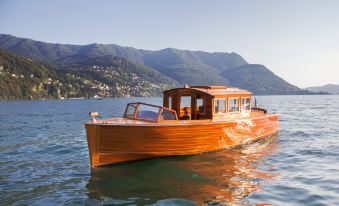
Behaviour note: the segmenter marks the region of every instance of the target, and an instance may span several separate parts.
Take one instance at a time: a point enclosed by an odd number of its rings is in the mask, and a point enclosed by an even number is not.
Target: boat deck
[[[216,117],[211,120],[210,119],[202,120],[169,120],[156,122],[140,120],[135,120],[123,118],[110,118],[99,120],[98,118],[95,123],[91,120],[87,121],[86,124],[99,125],[108,125],[139,126],[177,126],[191,124],[189,125],[204,124],[215,124],[225,122],[232,122],[242,120],[250,120],[263,117],[273,115],[271,114],[265,114],[261,112],[252,112],[254,111],[247,113],[236,113],[232,114],[232,113],[214,116]]]

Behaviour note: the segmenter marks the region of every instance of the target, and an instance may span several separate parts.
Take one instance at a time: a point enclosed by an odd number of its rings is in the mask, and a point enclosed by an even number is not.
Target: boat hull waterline
[[[145,123],[140,124],[134,123],[125,124],[122,118],[116,118],[95,122],[89,121],[85,124],[89,149],[91,166],[93,167],[110,164],[168,156],[189,155],[213,151],[222,149],[235,147],[251,143],[268,137],[274,135],[278,132],[278,114],[267,114],[259,117],[228,121],[220,121],[216,122],[210,121],[190,121],[171,124]]]

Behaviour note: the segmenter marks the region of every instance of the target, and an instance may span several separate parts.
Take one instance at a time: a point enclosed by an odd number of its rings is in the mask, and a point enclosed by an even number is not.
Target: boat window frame
[[[167,98],[168,103],[168,107],[169,109],[173,109],[173,96],[171,95],[170,94]]]
[[[181,95],[180,96],[180,108],[192,108],[192,103],[191,105],[192,101],[192,95],[190,94],[183,94]],[[187,106],[183,105],[184,100],[183,102],[183,100],[186,98],[189,98],[188,104],[190,105]]]
[[[235,113],[240,113],[241,111],[240,105],[241,101],[241,98],[239,97],[228,97],[227,100],[227,109],[228,113],[232,113],[230,114]],[[230,99],[232,100],[237,99],[238,101],[238,110],[236,111],[230,111]]]
[[[133,120],[137,120],[149,122],[170,121],[177,121],[178,119],[178,117],[176,111],[168,108],[156,105],[144,103],[142,102],[133,102],[127,104],[125,110],[123,117],[127,119]],[[137,116],[141,105],[143,105],[157,108],[159,109],[157,114],[157,118],[154,120],[139,118]],[[161,119],[161,116],[163,112],[163,110],[165,110],[173,113],[175,117],[175,120],[165,120]],[[134,112],[133,117],[134,118],[131,118],[126,116],[129,106],[137,107],[136,108]],[[134,106],[135,105],[137,106]]]
[[[128,103],[126,106],[123,117],[129,119],[134,119],[136,114],[136,112],[138,108],[138,104],[136,103]],[[132,116],[132,118],[128,117],[127,116],[128,109],[130,106],[135,108],[134,109],[133,116],[132,114],[128,116]]]
[[[217,98],[213,98],[213,102],[214,100],[213,105],[214,103],[213,109],[214,115],[218,116],[227,114],[228,112],[228,98],[224,97],[219,97]],[[225,105],[224,112],[216,112],[216,104],[215,106],[216,100],[225,100]]]
[[[252,99],[251,96],[243,96],[239,99],[241,99],[241,109],[240,107],[241,111],[252,111],[251,110],[251,103]],[[245,109],[243,110],[243,101],[242,103],[243,99],[249,99],[249,109]]]
[[[200,115],[205,115],[206,113],[206,99],[202,97],[197,97],[196,100],[196,113]],[[198,104],[198,100],[202,100],[202,105],[203,111],[200,111],[199,108]]]
[[[187,119],[191,120],[192,116],[192,99],[193,97],[191,93],[183,93],[179,95],[179,103],[180,101],[179,108],[179,118],[182,119]],[[183,105],[183,102],[185,102],[185,101],[182,101],[186,98],[187,98],[188,105]]]
[[[161,108],[159,112],[158,121],[177,121],[178,119],[177,115],[175,110],[173,110],[165,108]],[[164,120],[162,117],[164,111],[168,111],[174,114],[175,119]]]

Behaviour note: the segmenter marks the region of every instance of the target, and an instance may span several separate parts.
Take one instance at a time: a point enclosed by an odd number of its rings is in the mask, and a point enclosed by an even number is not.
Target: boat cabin
[[[209,119],[213,119],[219,116],[223,116],[227,114],[232,114],[249,111],[251,110],[251,101],[252,93],[245,90],[241,90],[236,88],[228,88],[225,86],[186,86],[183,88],[177,88],[165,91],[164,92],[163,106],[170,109],[175,110],[180,120],[187,119],[194,120]]]
[[[251,110],[251,101],[252,93],[245,90],[234,88],[228,88],[225,86],[186,86],[183,88],[177,88],[164,91],[163,106],[156,106],[139,102],[135,103],[129,103],[126,108],[124,116],[125,118],[137,120],[142,120],[156,122],[164,120],[214,120],[238,114],[249,114]]]

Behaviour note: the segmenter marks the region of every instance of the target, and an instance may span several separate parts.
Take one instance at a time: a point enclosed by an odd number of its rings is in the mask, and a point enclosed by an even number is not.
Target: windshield
[[[126,108],[124,117],[130,119],[142,120],[155,122],[163,120],[177,120],[176,112],[173,110],[167,108],[149,104],[141,103],[129,103]]]

